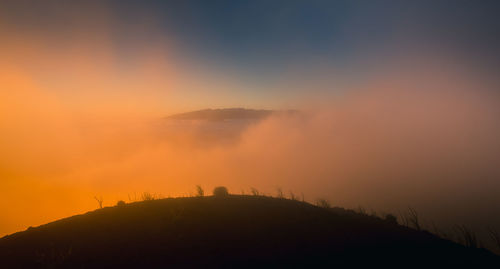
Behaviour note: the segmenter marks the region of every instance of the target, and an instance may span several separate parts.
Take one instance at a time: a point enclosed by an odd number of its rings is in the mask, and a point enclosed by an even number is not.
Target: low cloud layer
[[[62,99],[54,98],[22,77],[2,77],[2,84],[12,86],[12,91],[2,93],[2,133],[0,142],[4,153],[0,161],[2,176],[1,195],[6,202],[1,204],[2,216],[0,232],[7,233],[95,208],[94,195],[104,196],[104,205],[114,205],[118,199],[128,200],[145,191],[171,196],[190,195],[198,184],[209,190],[218,185],[226,185],[232,193],[249,192],[251,186],[274,196],[278,187],[304,197],[311,202],[320,197],[329,199],[333,204],[352,208],[360,206],[386,212],[397,212],[411,206],[417,208],[427,220],[443,224],[464,223],[478,227],[489,225],[498,227],[500,220],[491,217],[500,204],[497,195],[500,190],[498,164],[500,145],[499,98],[484,79],[475,80],[455,72],[438,73],[428,70],[419,74],[388,69],[371,79],[357,85],[341,96],[327,96],[312,109],[309,103],[301,109],[301,115],[277,115],[256,123],[171,121],[156,117],[133,119],[104,117],[100,121],[69,113]]]
[[[234,76],[228,69],[194,60],[173,45],[173,41],[160,40],[123,58],[108,42],[109,32],[90,27],[90,36],[65,34],[65,43],[60,45],[58,37],[37,34],[21,35],[0,23],[0,33],[7,38],[0,53],[0,149],[0,235],[97,208],[94,196],[102,196],[107,207],[121,200],[133,199],[146,191],[167,196],[190,195],[199,184],[209,192],[216,185],[226,185],[232,193],[249,192],[251,187],[274,196],[278,187],[313,202],[318,198],[327,198],[335,205],[353,208],[360,206],[382,212],[397,212],[411,206],[418,210],[428,225],[431,221],[444,226],[465,223],[478,230],[488,226],[500,228],[500,219],[493,214],[499,211],[500,141],[500,99],[496,90],[499,81],[484,76],[489,72],[473,69],[466,59],[419,53],[392,58],[381,63],[369,58],[370,65],[359,64],[359,68],[329,67],[313,61],[306,66],[293,66],[271,82],[254,82],[255,78]],[[277,115],[253,123],[237,122],[170,121],[163,118],[168,114],[212,107],[235,107],[279,109],[295,108],[302,112],[298,115]]]

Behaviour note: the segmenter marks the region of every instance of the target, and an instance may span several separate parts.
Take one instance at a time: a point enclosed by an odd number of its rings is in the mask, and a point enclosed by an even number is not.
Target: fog
[[[0,53],[0,129],[0,235],[11,233],[61,218],[97,209],[96,196],[103,196],[105,206],[115,205],[118,200],[135,200],[145,191],[168,197],[191,195],[199,184],[209,193],[215,186],[224,185],[234,194],[247,193],[254,188],[267,195],[276,195],[279,187],[288,195],[293,193],[313,203],[319,198],[328,199],[333,205],[350,208],[362,207],[382,213],[398,213],[412,206],[418,211],[427,227],[434,223],[446,229],[456,224],[466,224],[480,232],[488,226],[500,229],[499,209],[500,143],[500,99],[495,89],[499,83],[478,70],[465,68],[468,60],[421,52],[400,57],[396,55],[363,75],[340,67],[311,66],[294,68],[269,84],[255,82],[220,66],[211,66],[190,57],[171,40],[165,40],[133,53],[133,62],[124,64],[107,41],[107,31],[92,31],[93,38],[73,36],[62,46],[55,46],[54,37],[9,34],[0,28],[2,34],[9,36]],[[241,106],[251,108],[285,109],[292,108],[302,112],[297,115],[276,115],[257,122],[227,122],[173,121],[163,118],[169,114],[197,109]],[[267,91],[244,91],[263,86]]]
[[[133,199],[146,191],[167,196],[191,195],[196,185],[201,185],[208,191],[218,185],[227,186],[232,193],[248,192],[252,186],[269,195],[275,195],[277,187],[313,202],[318,198],[328,198],[334,205],[352,208],[360,206],[380,212],[398,212],[410,206],[415,207],[430,226],[431,221],[444,226],[463,223],[476,227],[499,226],[499,219],[491,216],[499,209],[498,190],[500,135],[498,95],[484,78],[478,79],[449,67],[437,66],[407,70],[399,65],[397,69],[390,67],[359,83],[351,84],[343,94],[329,95],[317,92],[318,99],[310,98],[303,103],[297,102],[300,115],[277,115],[258,122],[223,122],[175,121],[164,119],[162,114],[134,117],[124,113],[120,118],[117,110],[84,113],[67,107],[70,101],[21,76],[2,76],[2,84],[11,86],[10,91],[2,91],[1,184],[2,233],[10,233],[24,228],[96,208],[95,195],[102,196],[107,207],[113,205],[119,200]],[[148,107],[148,103],[138,99],[130,112]],[[121,107],[120,100],[113,100],[109,106]]]

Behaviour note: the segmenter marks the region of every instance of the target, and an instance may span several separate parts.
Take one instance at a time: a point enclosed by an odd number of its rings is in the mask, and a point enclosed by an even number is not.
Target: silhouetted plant
[[[451,241],[455,241],[452,234],[448,233],[442,229],[438,228],[434,222],[432,222],[432,229],[434,234],[444,239],[450,240]]]
[[[259,191],[255,188],[252,187],[251,190],[252,195],[257,196],[259,195]]]
[[[363,215],[367,215],[366,209],[364,207],[360,206],[359,206],[357,210],[358,213]]]
[[[229,195],[227,188],[223,186],[217,186],[219,187],[215,187],[213,191],[213,195],[216,197],[225,197]]]
[[[99,208],[101,208],[102,210],[103,206],[103,200],[102,196],[98,197],[96,196],[94,197],[97,202],[98,202]]]
[[[458,236],[459,242],[468,247],[477,248],[478,246],[478,241],[476,236],[474,232],[464,225],[457,225],[456,227],[458,232]]]
[[[284,197],[284,195],[282,190],[279,186],[277,189],[277,198],[283,199]]]
[[[385,217],[385,221],[388,223],[396,225],[397,224],[398,224],[396,216],[395,216],[391,214],[387,214]]]
[[[197,191],[197,195],[198,197],[202,197],[204,196],[204,192],[203,188],[199,185],[196,186]]]
[[[500,234],[496,231],[490,228],[488,230],[490,237],[495,245],[499,248],[500,248]]]
[[[325,199],[318,199],[316,203],[317,206],[324,208],[331,208],[331,205],[329,201]]]
[[[415,229],[420,231],[421,229],[421,227],[418,213],[417,212],[414,208],[410,207],[409,206],[407,218],[409,224],[413,225],[413,226]]]
[[[155,200],[155,196],[152,194],[148,192],[144,192],[141,196],[141,199],[144,201],[150,201]]]
[[[137,200],[137,195],[134,191],[134,196],[133,200],[130,194],[128,194],[129,203],[130,202],[136,202]]]
[[[117,202],[117,206],[124,206],[125,204],[126,203],[122,200],[121,200]]]
[[[291,190],[290,192],[290,199],[295,201],[299,199],[298,198]]]
[[[405,213],[399,212],[399,216],[401,220],[402,225],[406,226],[404,227],[409,227],[409,221],[407,215]]]

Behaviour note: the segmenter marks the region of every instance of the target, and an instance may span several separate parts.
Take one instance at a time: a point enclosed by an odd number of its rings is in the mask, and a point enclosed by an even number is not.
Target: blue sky
[[[368,54],[380,54],[404,46],[424,44],[445,46],[461,54],[488,59],[497,58],[500,45],[500,20],[496,19],[500,9],[500,4],[496,1],[386,1],[297,1],[157,1],[144,3],[144,1],[116,1],[110,5],[117,7],[121,17],[125,23],[133,23],[139,10],[150,13],[165,35],[171,35],[193,53],[254,70],[275,70],[294,61],[300,62],[309,59],[318,59],[328,62],[348,62]]]
[[[465,0],[409,1],[380,0],[376,1],[350,1],[346,0],[328,1],[317,0],[309,1],[288,0],[266,1],[259,0],[249,1],[202,1],[198,0],[178,1],[82,1],[82,3],[58,1],[5,1],[0,5],[3,17],[18,24],[26,24],[48,32],[61,30],[71,32],[73,15],[92,19],[96,6],[105,6],[108,13],[116,20],[113,24],[115,45],[126,50],[136,48],[142,43],[154,42],[160,36],[174,39],[192,55],[227,64],[245,71],[266,73],[278,70],[288,64],[320,60],[327,63],[349,63],[369,55],[380,55],[408,45],[423,45],[427,44],[444,46],[459,53],[488,61],[498,60],[498,49],[500,45],[500,22],[497,18],[500,8],[498,1],[469,1]],[[129,32],[130,28],[142,26],[146,20],[147,24],[141,31]]]
[[[30,40],[38,47],[59,49],[71,56],[88,57],[95,66],[102,66],[101,57],[111,50],[113,55],[110,80],[141,76],[134,73],[142,68],[142,60],[154,50],[163,47],[167,53],[176,54],[182,63],[190,62],[186,75],[199,66],[205,71],[192,75],[200,81],[198,89],[212,83],[211,89],[200,95],[204,90],[180,90],[184,95],[169,96],[171,103],[179,104],[189,100],[201,100],[191,107],[208,106],[245,105],[269,108],[295,105],[293,100],[284,105],[278,103],[282,95],[297,95],[297,91],[307,94],[308,88],[292,90],[281,82],[292,78],[301,81],[313,80],[320,76],[329,79],[334,76],[347,80],[359,80],[404,58],[441,55],[457,60],[457,66],[466,66],[495,77],[500,61],[500,20],[496,18],[500,11],[499,1],[438,0],[409,1],[387,0],[364,1],[352,0],[324,1],[320,0],[304,1],[295,0],[213,1],[190,0],[182,1],[143,1],[121,0],[95,1],[15,1],[7,0],[0,3],[0,31],[6,39],[20,35],[38,37]],[[64,72],[73,69],[65,67],[53,72],[43,72],[41,81],[58,81],[51,88],[72,89],[63,84]],[[200,73],[216,81],[237,80],[210,98],[211,90],[220,86],[216,83],[202,81]],[[89,56],[71,54],[71,49],[84,42]],[[65,56],[59,56],[60,66],[70,66],[74,61]],[[32,65],[37,74],[50,68]],[[77,75],[84,67],[78,65],[72,75]],[[137,78],[137,85],[148,79]],[[332,84],[333,92],[341,86]],[[51,61],[44,60],[39,66]],[[77,91],[66,91],[71,95]],[[48,42],[39,42],[45,38]]]

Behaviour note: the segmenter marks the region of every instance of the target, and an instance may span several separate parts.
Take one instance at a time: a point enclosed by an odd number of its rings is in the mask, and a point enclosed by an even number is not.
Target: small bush
[[[137,195],[134,191],[134,196],[133,200],[130,194],[128,194],[128,198],[129,202],[136,202],[137,200]]]
[[[410,207],[409,208],[408,213],[409,223],[411,223],[414,227],[416,230],[420,231],[421,229],[421,227],[418,213],[417,212],[414,208]]]
[[[98,202],[99,208],[101,208],[102,210],[103,206],[103,200],[102,196],[95,196],[94,199]]]
[[[277,198],[284,199],[284,195],[282,190],[279,186],[277,189]]]
[[[124,206],[125,204],[126,203],[122,200],[118,201],[116,205],[119,206]]]
[[[479,242],[474,232],[466,226],[464,225],[457,225],[456,227],[458,235],[458,239],[460,243],[468,247],[475,248],[479,247]]]
[[[213,191],[213,195],[217,197],[224,197],[229,195],[227,188],[223,186],[218,186],[220,187],[215,187]]]
[[[499,249],[500,247],[500,234],[496,231],[490,228],[488,230],[491,238],[492,240]]]
[[[258,190],[257,189],[252,187],[251,190],[252,195],[257,196],[260,194]]]
[[[329,201],[325,199],[318,199],[316,203],[317,206],[324,208],[331,208],[331,205]]]
[[[196,186],[197,191],[197,195],[195,196],[199,197],[203,197],[204,196],[204,192],[203,188],[199,185]]]
[[[358,213],[362,215],[368,215],[366,209],[364,207],[360,206],[359,206],[357,210],[357,214]]]
[[[155,195],[152,194],[148,192],[144,192],[141,196],[142,200],[145,201],[150,201],[155,200]]]
[[[397,219],[397,217],[391,214],[387,214],[385,217],[385,221],[391,224],[395,224],[394,225],[398,224]]]

